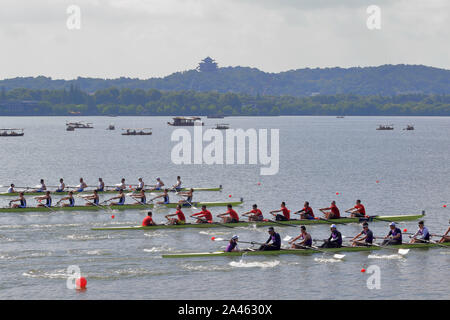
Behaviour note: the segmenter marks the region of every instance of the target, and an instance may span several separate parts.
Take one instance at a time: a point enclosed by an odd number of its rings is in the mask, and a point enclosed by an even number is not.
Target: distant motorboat
[[[377,129],[375,130],[394,130],[394,125],[390,124],[392,125],[379,125]]]
[[[415,129],[413,125],[407,125],[407,127],[402,129],[404,130],[408,130],[408,131],[412,130],[416,130]]]
[[[221,123],[223,124],[216,124],[216,125],[215,129],[220,130],[225,130],[230,128],[229,124],[225,124]]]
[[[15,137],[24,136],[24,129],[10,128],[6,128],[4,129],[0,129],[0,136],[3,137]]]
[[[127,136],[148,135],[152,135],[152,131],[150,130],[153,128],[136,128],[138,129],[132,128],[124,128],[121,130],[125,130],[126,131],[122,133],[122,135]]]
[[[106,130],[115,130],[115,125],[114,124],[110,124]]]
[[[173,120],[173,122],[168,122],[168,125],[175,126],[192,126],[196,125],[197,120],[203,127],[204,123],[202,122],[200,117],[174,117]]]

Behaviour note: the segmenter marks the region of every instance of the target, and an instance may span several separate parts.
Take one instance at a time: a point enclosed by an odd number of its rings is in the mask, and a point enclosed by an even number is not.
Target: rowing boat
[[[62,207],[38,207],[16,208],[0,208],[0,212],[10,212],[14,213],[23,212],[40,212],[42,211],[47,212],[51,210],[56,211],[96,211],[103,210],[109,208],[116,210],[144,210],[150,208],[158,207],[175,208],[179,203],[169,203],[167,204],[156,204],[158,205],[150,204],[143,205],[139,204],[129,204],[119,205],[103,206],[99,207],[95,206],[84,206]],[[208,207],[215,207],[226,206],[230,204],[234,206],[241,205],[244,201],[231,201],[229,202],[194,202],[191,204],[195,207],[200,207],[204,205]],[[182,207],[187,208],[192,206],[188,204],[183,204]]]
[[[220,191],[222,190],[222,186],[218,186],[220,187],[204,188],[205,187],[194,188],[193,187],[194,191]],[[44,192],[24,192],[25,197],[26,196],[31,195],[29,196],[43,195],[46,193]],[[97,193],[99,194],[115,194],[119,192],[115,190],[109,190],[107,191],[101,191]],[[7,193],[3,192],[5,193],[0,193],[0,196],[18,196],[20,192],[11,193]],[[73,191],[73,194],[90,194],[94,191],[92,190],[85,190],[87,191],[79,192]],[[169,191],[174,192],[176,191],[185,192],[190,190],[190,188],[183,188],[176,190],[172,189],[168,189]],[[66,192],[60,192],[52,191],[51,194],[56,195],[68,195],[68,191]],[[164,189],[157,190],[149,189],[144,190],[147,192],[164,192]],[[128,192],[132,192],[135,190],[124,190],[125,192],[130,191]]]
[[[384,221],[388,222],[395,221],[413,221],[424,217],[424,213],[419,215],[404,215],[382,216],[375,216],[367,218],[344,218],[329,220],[291,220],[287,222],[271,221],[270,220],[261,222],[246,222],[218,224],[216,223],[201,223],[199,224],[189,223],[177,225],[161,225],[142,227],[144,226],[134,226],[112,227],[92,228],[92,230],[107,230],[111,231],[118,230],[144,230],[167,229],[190,228],[209,228],[229,226],[230,227],[241,227],[254,226],[258,227],[271,226],[282,226],[284,223],[286,226],[293,225],[327,224],[338,223],[357,223],[377,221]]]
[[[142,209],[158,207],[175,208],[179,203],[169,203],[167,204],[148,204],[144,205],[140,204],[126,204],[122,205],[98,206],[84,206],[62,207],[38,207],[16,208],[0,208],[0,212],[33,212],[48,211],[52,210],[57,211],[77,211],[81,210],[86,211],[97,211],[105,209],[110,208],[114,210],[142,210]],[[197,207],[200,207],[204,205],[208,207],[213,207],[226,206],[230,204],[234,206],[240,205],[244,202],[243,201],[217,202],[193,202],[192,206]],[[191,206],[190,204],[183,204],[182,207],[186,208],[190,208]]]
[[[220,251],[214,252],[192,253],[166,254],[161,255],[164,258],[181,258],[221,256],[232,256],[253,255],[271,255],[294,254],[300,255],[316,253],[320,253],[321,252],[313,249],[283,249],[275,251],[261,251],[257,250],[253,251],[226,252]],[[345,246],[340,248],[320,248],[321,251],[326,252],[332,253],[343,252],[354,252],[369,251],[382,250],[385,248],[376,246],[366,247],[349,247]],[[393,249],[423,249],[435,247],[438,247],[438,245],[430,243],[420,243],[416,244],[412,244],[392,245],[387,248]],[[450,243],[443,243],[439,245],[450,246]]]

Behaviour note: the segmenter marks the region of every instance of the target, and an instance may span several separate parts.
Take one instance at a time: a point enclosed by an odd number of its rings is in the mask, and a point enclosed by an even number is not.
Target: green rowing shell
[[[294,254],[300,255],[316,253],[320,253],[322,252],[312,249],[283,249],[276,251],[251,251],[229,252],[215,252],[193,253],[171,254],[165,254],[161,256],[164,258],[180,258],[203,257],[209,257],[232,256],[253,255],[271,255]],[[382,250],[385,248],[381,247],[371,246],[373,247],[352,247],[330,248],[320,248],[319,250],[331,253],[348,252],[354,252],[369,251]],[[435,244],[421,243],[416,244],[409,244],[395,245],[389,246],[389,248],[396,249],[423,249],[435,247],[439,246]],[[444,243],[440,245],[450,246],[450,243]]]
[[[378,219],[382,219],[382,221],[411,221],[423,218],[423,214],[418,215],[405,215],[383,216],[376,216],[377,219],[373,219],[374,217],[366,219],[364,218],[348,218],[334,219],[329,221],[323,220],[291,220],[288,222],[273,222],[269,221],[259,222],[250,222],[228,223],[224,224],[220,223],[200,223],[202,224],[189,223],[178,225],[167,225],[163,224],[154,226],[149,226],[145,227],[141,226],[105,227],[93,228],[91,230],[119,231],[117,230],[144,230],[167,229],[201,228],[207,228],[222,227],[226,226],[231,227],[245,227],[255,225],[258,227],[271,226],[296,225],[324,224],[341,223],[361,223],[367,221],[374,221],[372,222],[380,221]]]

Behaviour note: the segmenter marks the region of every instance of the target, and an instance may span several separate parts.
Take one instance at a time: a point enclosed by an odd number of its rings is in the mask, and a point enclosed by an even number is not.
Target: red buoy
[[[82,277],[81,277],[77,279],[76,280],[76,288],[79,289],[85,289],[87,284],[87,282],[86,278]]]
[[[362,274],[363,273],[366,271],[363,267],[361,270]]]
[[[114,219],[115,217],[115,215],[112,215],[111,218]]]

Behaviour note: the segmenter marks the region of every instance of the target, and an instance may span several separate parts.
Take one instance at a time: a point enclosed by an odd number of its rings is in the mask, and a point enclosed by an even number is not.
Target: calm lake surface
[[[167,125],[168,117],[0,117],[0,128],[16,127],[25,129],[25,137],[0,138],[0,184],[7,185],[13,182],[18,186],[36,186],[42,177],[49,186],[56,185],[62,176],[68,185],[76,185],[82,176],[89,185],[95,185],[99,176],[109,185],[119,183],[122,177],[134,185],[141,176],[147,184],[153,184],[158,176],[168,185],[173,185],[178,174],[186,186],[209,187],[223,185],[223,192],[198,192],[194,200],[215,201],[244,198],[244,205],[236,209],[240,213],[250,210],[253,203],[257,203],[267,218],[270,210],[278,209],[281,201],[285,201],[291,212],[301,209],[305,200],[309,201],[318,216],[318,208],[329,206],[330,200],[336,200],[341,212],[353,206],[356,199],[361,199],[369,214],[416,214],[426,210],[425,221],[432,233],[444,233],[450,223],[450,118],[354,117],[284,117],[205,119],[205,129],[221,122],[229,123],[232,128],[280,128],[280,165],[278,175],[260,176],[260,165],[174,165],[171,160],[171,151],[175,143],[169,139],[174,128]],[[237,233],[243,241],[264,242],[268,236],[266,228],[230,228],[139,231],[91,231],[93,227],[139,225],[147,213],[137,210],[112,213],[107,211],[79,212],[0,213],[0,299],[339,299],[450,299],[450,249],[411,250],[405,259],[388,250],[347,254],[341,262],[321,253],[302,256],[291,255],[202,258],[162,259],[162,253],[217,251],[224,248],[227,242],[212,242],[211,237],[229,238]],[[83,292],[67,289],[67,267],[76,264],[87,279],[87,290]],[[382,288],[369,290],[365,284],[370,275],[359,271],[372,265],[380,266]],[[65,120],[93,122],[95,129],[65,131]],[[142,128],[153,127],[152,136],[120,136],[121,128]],[[306,226],[315,239],[325,239],[329,233],[327,225]],[[343,235],[352,236],[361,231],[358,223],[338,226]],[[377,222],[370,225],[376,236],[384,236],[388,231],[387,223]],[[158,209],[153,211],[155,220],[162,223],[165,214],[174,213],[174,209]],[[299,228],[278,227],[281,237],[297,235]],[[417,229],[417,221],[399,223],[401,228],[413,232]],[[394,131],[375,131],[378,125],[393,123]],[[409,123],[415,124],[415,131],[401,130]],[[1,197],[0,206],[8,206],[9,197]],[[225,208],[211,208],[213,214],[225,212]],[[115,124],[116,131],[104,130],[111,122]],[[176,195],[171,195],[171,203],[180,200]],[[184,209],[185,215],[192,214],[196,210]],[[28,205],[35,205],[31,197]]]

